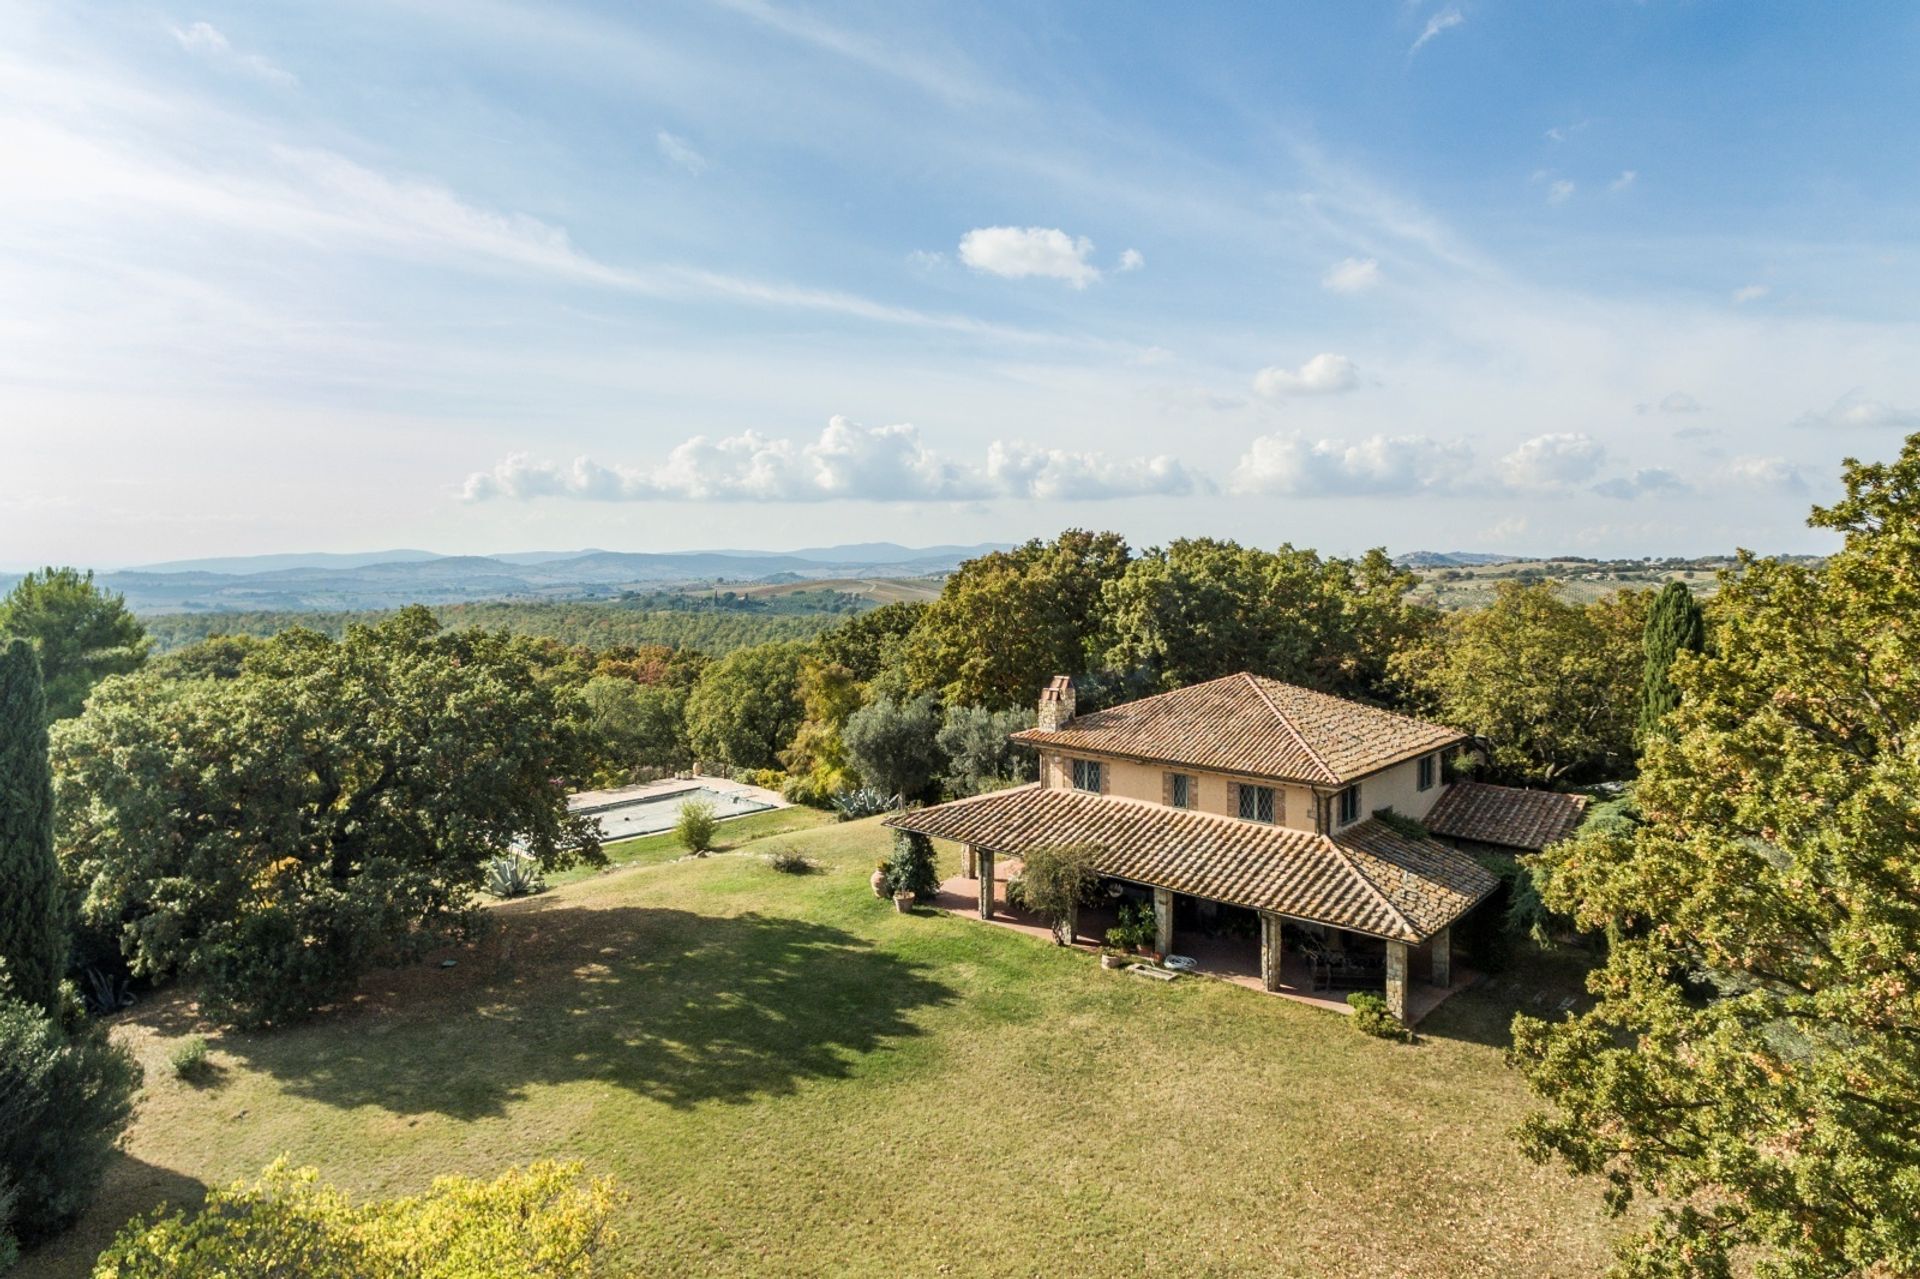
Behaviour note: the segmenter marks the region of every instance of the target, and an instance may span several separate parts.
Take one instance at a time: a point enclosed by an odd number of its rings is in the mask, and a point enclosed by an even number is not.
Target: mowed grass
[[[779,837],[835,823],[835,815],[820,810],[800,805],[745,814],[718,822],[713,852],[728,852],[758,841],[764,847],[778,847]],[[672,830],[606,843],[607,868],[583,867],[547,875],[548,884],[556,886],[633,867],[657,865],[690,855]]]
[[[1161,986],[965,916],[896,913],[865,881],[889,834],[872,820],[793,833],[768,842],[804,851],[826,867],[812,876],[776,873],[755,850],[629,869],[502,906],[489,940],[368,982],[356,1004],[279,1034],[213,1034],[216,1080],[200,1087],[172,1078],[164,1062],[171,1045],[198,1029],[183,1003],[158,1001],[124,1016],[120,1031],[144,1059],[149,1077],[127,1151],[80,1229],[24,1262],[24,1276],[78,1275],[128,1215],[259,1169],[282,1153],[363,1195],[415,1192],[444,1171],[485,1175],[542,1157],[578,1159],[624,1186],[617,1272],[650,1275],[1593,1275],[1613,1235],[1594,1187],[1524,1161],[1508,1134],[1530,1103],[1499,1053],[1514,1002],[1538,994],[1512,977],[1453,998],[1412,1047],[1362,1038],[1339,1016],[1204,978]]]

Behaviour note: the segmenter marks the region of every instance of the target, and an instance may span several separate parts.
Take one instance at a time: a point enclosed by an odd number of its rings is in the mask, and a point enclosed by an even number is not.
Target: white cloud
[[[963,236],[958,247],[961,260],[976,270],[1006,278],[1040,277],[1064,280],[1076,289],[1100,279],[1100,271],[1087,260],[1095,245],[1087,237],[1072,237],[1060,229],[1035,227],[1002,227],[973,228]]]
[[[1762,284],[1755,283],[1743,286],[1735,290],[1732,295],[1732,301],[1738,305],[1743,305],[1766,297],[1770,292],[1769,286]]]
[[[1123,272],[1129,272],[1138,270],[1144,267],[1145,263],[1144,255],[1138,250],[1133,248],[1128,248],[1121,253],[1118,264],[1118,269]]]
[[[1330,439],[1310,441],[1296,435],[1276,435],[1256,438],[1236,466],[1231,487],[1237,493],[1272,496],[1345,496],[1446,492],[1468,474],[1474,458],[1466,445],[1412,434],[1399,436],[1377,435],[1351,443]]]
[[[803,442],[748,433],[714,440],[700,435],[680,443],[655,467],[606,465],[582,456],[567,466],[516,453],[489,470],[468,475],[462,490],[467,501],[553,497],[608,501],[728,501],[767,502],[1028,499],[1069,501],[1184,494],[1206,491],[1212,486],[1171,457],[1112,459],[1105,455],[994,441],[980,466],[947,459],[926,445],[910,423],[868,428],[835,415],[815,440]]]
[[[1336,394],[1351,391],[1358,386],[1358,370],[1354,362],[1345,356],[1331,353],[1321,353],[1315,355],[1297,369],[1270,367],[1260,370],[1254,380],[1254,389],[1260,394],[1274,397]]]
[[[1634,471],[1631,476],[1613,478],[1593,486],[1593,491],[1603,496],[1624,500],[1630,500],[1645,497],[1668,497],[1682,495],[1691,491],[1690,487],[1677,473],[1665,468],[1644,468]]]
[[[1465,19],[1459,8],[1455,6],[1449,6],[1430,18],[1420,35],[1409,49],[1409,58],[1426,44],[1444,32],[1462,24]]]
[[[686,140],[662,128],[656,134],[656,145],[662,156],[675,165],[696,176],[704,172],[708,166],[706,158]]]
[[[1606,452],[1597,441],[1582,433],[1550,433],[1531,438],[1500,459],[1498,465],[1502,477],[1515,488],[1530,490],[1550,490],[1585,481],[1604,458]]]
[[[1359,293],[1373,288],[1380,282],[1381,276],[1377,260],[1372,258],[1350,258],[1337,263],[1328,270],[1321,282],[1323,288],[1336,293]]]
[[[1809,411],[1795,420],[1793,425],[1800,428],[1822,430],[1895,429],[1905,431],[1920,429],[1920,412],[1900,409],[1885,402],[1869,398],[1857,387],[1836,400],[1834,404],[1824,411]]]
[[[1736,485],[1768,493],[1781,494],[1800,494],[1807,491],[1807,484],[1799,466],[1779,456],[1746,456],[1731,460],[1724,469],[1724,478]]]
[[[1637,181],[1637,171],[1629,169],[1621,172],[1619,176],[1610,183],[1608,189],[1613,192],[1623,192],[1633,187]]]
[[[184,50],[214,63],[231,67],[275,84],[290,86],[298,84],[297,77],[262,55],[237,51],[225,35],[209,23],[200,20],[184,28],[172,28],[172,34]]]
[[[1577,185],[1571,180],[1563,179],[1552,181],[1547,189],[1546,202],[1552,205],[1558,205],[1567,202],[1574,194]]]

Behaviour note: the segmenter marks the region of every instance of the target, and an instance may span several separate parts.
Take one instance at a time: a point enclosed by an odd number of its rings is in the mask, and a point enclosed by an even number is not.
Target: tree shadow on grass
[[[1454,995],[1422,1020],[1417,1028],[1421,1037],[1469,1042],[1503,1050],[1511,1047],[1513,1017],[1519,1012],[1546,1021],[1558,1021],[1571,1010],[1585,1010],[1594,1002],[1584,988],[1585,975],[1594,960],[1585,951],[1569,948],[1545,952],[1525,946],[1503,970],[1489,975],[1471,989]]]
[[[434,1112],[465,1120],[500,1114],[532,1086],[599,1080],[679,1108],[710,1101],[739,1102],[790,1092],[803,1080],[846,1077],[862,1057],[920,1033],[911,1014],[949,1001],[954,993],[921,965],[839,929],[801,920],[750,914],[730,917],[631,907],[599,909],[532,902],[499,912],[499,925],[484,942],[371,978],[354,1006],[279,1033],[224,1036],[220,1046],[300,1095],[345,1107],[375,1105],[400,1114]]]
[[[25,1251],[18,1269],[9,1273],[9,1279],[74,1279],[91,1274],[95,1260],[128,1220],[164,1204],[171,1209],[193,1210],[199,1207],[207,1188],[202,1181],[123,1153],[117,1153],[108,1165],[100,1187],[89,1207],[71,1228]]]

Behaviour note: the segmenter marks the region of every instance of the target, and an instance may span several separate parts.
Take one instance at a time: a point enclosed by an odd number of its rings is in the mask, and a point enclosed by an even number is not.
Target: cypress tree
[[[29,642],[16,638],[0,646],[0,955],[13,996],[52,1012],[57,1008],[59,984],[65,970],[67,943],[59,872],[53,849],[53,805],[44,694],[38,659]]]
[[[1642,746],[1661,731],[1661,720],[1679,704],[1680,694],[1668,676],[1676,653],[1683,650],[1696,654],[1704,651],[1705,627],[1701,608],[1684,581],[1668,581],[1650,609],[1643,636],[1644,670],[1636,737]]]

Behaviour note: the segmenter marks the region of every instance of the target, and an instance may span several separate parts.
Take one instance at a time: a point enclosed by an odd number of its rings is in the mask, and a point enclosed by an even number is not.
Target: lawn
[[[750,813],[718,822],[713,852],[730,851],[751,842],[761,842],[762,848],[778,846],[778,837],[835,823],[835,815],[813,808],[798,805]],[[675,834],[671,830],[605,844],[608,868],[578,868],[546,876],[550,885],[556,886],[631,867],[659,865],[688,855]]]
[[[1514,1005],[1539,993],[1511,977],[1453,998],[1412,1047],[1365,1039],[1338,1016],[1204,978],[1164,986],[1100,968],[1087,956],[958,916],[895,913],[865,882],[888,834],[870,820],[774,836],[737,853],[633,867],[503,906],[488,941],[368,983],[356,1005],[277,1035],[214,1035],[216,1081],[196,1088],[167,1074],[167,1048],[194,1028],[184,1005],[160,1000],[126,1014],[121,1029],[149,1070],[137,1123],[94,1211],[72,1235],[26,1260],[23,1276],[78,1275],[128,1213],[258,1169],[282,1152],[358,1193],[417,1191],[439,1171],[486,1173],[541,1157],[576,1158],[617,1177],[631,1197],[620,1220],[620,1271],[656,1275],[1591,1275],[1603,1264],[1612,1230],[1593,1186],[1523,1161],[1507,1133],[1530,1104],[1499,1050]],[[772,843],[808,852],[826,868],[806,877],[776,873],[756,852]]]

